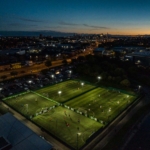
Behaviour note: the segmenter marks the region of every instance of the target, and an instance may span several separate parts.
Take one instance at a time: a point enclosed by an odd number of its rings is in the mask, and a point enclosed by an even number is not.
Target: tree
[[[52,65],[51,60],[50,61],[49,59],[45,61],[45,67],[46,65],[49,69],[51,65]]]
[[[85,59],[85,57],[83,56],[79,56],[78,59],[80,61],[84,61]]]
[[[112,76],[108,76],[108,80],[111,81],[112,80]]]
[[[129,87],[130,85],[130,81],[127,79],[125,79],[121,81],[120,84],[126,87]]]
[[[103,72],[99,75],[101,76],[103,80],[106,80],[108,75],[108,73],[107,72]]]
[[[120,83],[122,79],[120,76],[117,76],[115,80],[117,82],[115,83]]]
[[[2,75],[1,78],[3,80],[4,80],[8,77],[6,75]]]
[[[90,55],[86,55],[86,60],[91,63],[94,63],[96,59],[95,58],[93,55],[89,54]]]
[[[115,76],[123,76],[125,73],[125,71],[121,68],[116,68],[114,72]]]

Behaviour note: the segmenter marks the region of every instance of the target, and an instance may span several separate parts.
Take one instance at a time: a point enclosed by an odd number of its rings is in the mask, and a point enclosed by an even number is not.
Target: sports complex
[[[45,87],[34,91],[29,91],[8,97],[4,98],[3,101],[11,107],[27,118],[46,131],[70,147],[74,149],[79,149],[84,146],[95,133],[98,132],[104,128],[112,121],[132,103],[137,97],[137,95],[127,93],[118,89],[101,87],[96,86],[84,81],[74,80],[68,80],[63,82]]]

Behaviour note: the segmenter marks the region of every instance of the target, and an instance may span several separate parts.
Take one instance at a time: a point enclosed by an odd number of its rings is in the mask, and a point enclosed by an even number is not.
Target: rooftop
[[[128,55],[135,56],[139,56],[146,57],[144,56],[149,57],[150,57],[150,51],[146,51],[142,52],[135,52]]]
[[[19,150],[23,148],[23,150],[41,150],[50,150],[52,149],[52,145],[51,145],[46,141],[39,136],[26,126],[14,117],[12,114],[8,113],[1,116],[0,117],[0,137],[3,137],[9,141],[12,146],[11,150]]]
[[[106,49],[102,47],[97,47],[99,48],[94,49],[94,51],[99,51],[97,52],[101,51],[104,51]]]
[[[2,150],[8,148],[10,146],[11,147],[10,143],[3,137],[0,137],[0,150]]]

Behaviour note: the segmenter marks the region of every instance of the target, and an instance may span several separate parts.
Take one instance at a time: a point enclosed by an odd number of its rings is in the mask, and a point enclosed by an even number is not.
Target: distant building
[[[106,48],[99,47],[93,50],[94,55],[95,54],[103,55],[102,54],[104,53],[105,49]]]
[[[114,55],[114,52],[111,50],[107,50],[104,48],[101,47],[99,48],[94,49],[93,53],[96,54],[108,56],[110,56]]]
[[[11,69],[17,69],[22,67],[21,64],[22,63],[14,63],[12,64],[11,65]]]
[[[134,52],[129,54],[125,56],[125,60],[128,61],[126,60],[131,60],[136,64],[150,66],[150,52],[148,51],[146,52]]]
[[[118,47],[113,47],[113,51],[117,51],[129,53],[134,52],[141,52],[146,50],[146,48],[137,46],[138,47],[134,46],[122,46]]]
[[[34,64],[33,61],[26,61],[26,65],[28,66],[32,66]]]
[[[75,47],[71,44],[60,44],[59,46],[64,49],[71,49]]]

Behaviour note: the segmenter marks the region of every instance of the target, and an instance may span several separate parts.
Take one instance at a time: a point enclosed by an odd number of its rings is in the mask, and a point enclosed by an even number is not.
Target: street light
[[[70,78],[71,76],[72,71],[70,70],[69,69]]]
[[[58,91],[59,96],[60,96],[62,92],[60,91]]]
[[[98,79],[99,82],[101,78],[100,76],[97,77]]]
[[[140,92],[141,87],[139,84],[139,90]]]
[[[108,112],[112,111],[111,110],[111,108],[109,108]]]
[[[79,145],[78,144],[78,138],[81,134],[79,131],[77,134],[77,150],[78,150]]]
[[[84,85],[83,81],[81,84],[82,88]]]
[[[31,84],[33,82],[30,80],[27,82]]]
[[[51,75],[52,79],[54,79],[54,75]]]
[[[3,88],[1,86],[0,88],[0,95],[1,93],[1,92]]]

